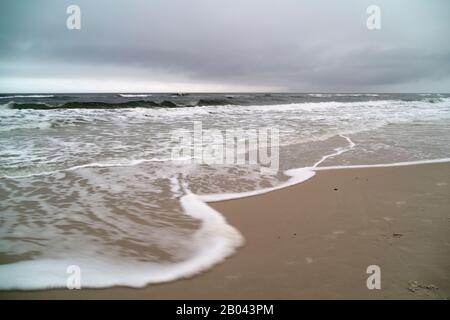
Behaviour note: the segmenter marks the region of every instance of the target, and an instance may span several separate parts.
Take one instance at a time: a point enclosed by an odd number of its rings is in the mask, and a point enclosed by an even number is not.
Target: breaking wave
[[[53,95],[13,95],[9,96],[0,96],[0,99],[6,99],[23,98],[52,98],[55,96]]]

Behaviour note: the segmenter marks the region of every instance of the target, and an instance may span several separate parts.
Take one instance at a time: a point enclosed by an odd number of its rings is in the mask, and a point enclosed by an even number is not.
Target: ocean
[[[239,249],[246,240],[235,227],[228,224],[221,214],[208,206],[207,202],[253,195],[303,181],[313,175],[312,168],[385,165],[399,163],[437,161],[450,158],[450,94],[314,93],[144,94],[1,94],[0,100],[0,289],[39,289],[53,287],[65,287],[72,265],[80,269],[82,287],[143,286],[191,276],[210,268]],[[237,133],[234,141],[249,142],[239,162],[237,152],[234,161],[208,161],[203,150],[228,151],[223,146],[229,132]],[[258,153],[257,161],[249,161],[252,147],[257,140],[256,150],[267,148],[267,153]],[[249,212],[254,218],[258,228],[258,212]],[[262,145],[264,134],[271,138]],[[200,141],[194,135],[200,130]]]

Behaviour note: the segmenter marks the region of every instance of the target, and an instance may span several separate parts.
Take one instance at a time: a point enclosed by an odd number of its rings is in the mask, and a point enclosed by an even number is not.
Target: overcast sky
[[[309,1],[295,0],[103,0],[0,0],[0,92],[135,92],[244,91],[345,92],[450,92],[450,0],[421,1],[401,0],[378,1],[350,0]],[[71,3],[81,7],[81,30],[70,30],[66,28],[67,8]],[[381,30],[370,30],[366,27],[367,7],[373,3],[381,8]]]

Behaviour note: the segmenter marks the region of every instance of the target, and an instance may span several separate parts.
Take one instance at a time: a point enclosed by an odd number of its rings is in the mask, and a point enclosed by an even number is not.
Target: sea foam
[[[154,263],[105,258],[101,257],[73,257],[65,259],[40,259],[0,265],[0,290],[7,290],[17,289],[22,290],[30,290],[50,288],[65,288],[70,275],[67,271],[69,267],[75,265],[80,268],[80,283],[82,288],[98,288],[116,286],[141,287],[149,284],[166,282],[195,275],[222,261],[233,253],[240,246],[244,243],[244,239],[234,227],[228,224],[223,216],[204,202],[196,195],[187,190],[185,195],[181,197],[180,201],[185,214],[201,221],[201,227],[192,234],[191,245],[194,251],[189,259],[178,263]]]
[[[38,289],[54,287],[65,287],[68,276],[66,272],[68,265],[78,265],[81,269],[81,287],[104,287],[117,286],[142,287],[148,284],[170,281],[191,276],[210,268],[232,254],[245,240],[234,227],[228,224],[225,218],[206,203],[210,202],[234,199],[258,195],[298,184],[312,178],[317,171],[350,168],[399,166],[429,163],[450,162],[449,158],[442,159],[370,165],[342,166],[320,166],[332,157],[336,157],[354,148],[354,143],[347,135],[339,135],[348,142],[345,147],[337,148],[331,153],[323,156],[310,166],[285,171],[288,180],[274,187],[238,193],[204,194],[198,195],[191,192],[187,186],[181,186],[177,178],[170,179],[170,190],[180,202],[184,214],[199,221],[201,226],[192,233],[189,239],[190,255],[180,262],[170,263],[143,262],[120,257],[81,256],[75,252],[67,251],[67,258],[55,259],[45,258],[14,263],[0,266],[0,289]],[[41,118],[41,111],[26,111],[1,108],[2,115],[11,114],[11,122],[5,123],[6,116],[1,121],[4,126],[17,126],[17,122],[23,121],[23,125],[34,124],[42,119],[46,122],[52,117],[88,117],[98,128],[103,124],[111,124],[113,138],[122,131],[124,122],[133,124],[132,133],[148,132],[135,130],[137,124],[145,125],[145,129],[152,128],[147,121],[175,123],[177,127],[184,124],[180,120],[186,118],[189,122],[194,117],[215,120],[220,124],[233,125],[239,121],[248,124],[246,116],[260,120],[265,124],[278,125],[268,121],[288,119],[298,130],[303,122],[330,126],[329,130],[316,136],[307,131],[301,137],[297,131],[294,141],[304,140],[311,135],[316,140],[325,134],[334,136],[335,132],[349,134],[350,130],[359,131],[395,122],[402,123],[406,120],[410,121],[448,118],[448,97],[437,103],[384,100],[380,101],[299,103],[278,105],[234,106],[216,106],[181,108],[147,109],[142,108],[113,110],[46,110]],[[42,171],[25,175],[4,176],[4,178],[25,178],[37,175],[51,175],[63,171],[75,171],[88,168],[121,167],[130,167],[146,162],[168,162],[172,160],[163,157],[153,158],[149,156],[147,160],[137,156],[134,161],[121,158],[115,161],[94,159],[89,163],[74,166],[65,161],[54,172],[42,166]],[[110,140],[105,140],[105,146],[112,147]],[[35,153],[36,147],[29,149],[31,156]],[[161,130],[155,130],[151,137],[155,137]],[[356,122],[363,117],[367,116],[367,121]],[[136,134],[128,143],[135,141]],[[155,144],[159,150],[163,146]],[[91,144],[86,144],[87,148],[91,148]]]
[[[166,282],[195,275],[210,268],[230,256],[244,243],[244,239],[237,229],[228,224],[225,217],[206,203],[241,198],[258,195],[281,189],[301,183],[313,177],[316,171],[349,168],[383,167],[412,165],[424,163],[435,163],[450,162],[450,158],[385,164],[319,167],[319,164],[332,157],[337,156],[354,148],[355,144],[349,137],[341,135],[349,144],[345,147],[335,149],[333,153],[327,155],[310,167],[291,169],[284,172],[286,176],[291,177],[287,181],[275,187],[247,192],[203,195],[194,194],[182,183],[172,187],[178,191],[184,189],[184,195],[179,199],[185,214],[201,221],[201,225],[193,234],[191,239],[194,250],[189,259],[176,263],[153,263],[98,257],[73,257],[65,259],[40,259],[0,265],[0,289],[5,290],[17,289],[28,290],[65,287],[70,276],[67,272],[69,266],[76,265],[81,269],[81,288],[98,288],[116,286],[143,287],[149,284]],[[174,177],[170,182],[175,185],[178,180]]]
[[[9,96],[0,96],[0,99],[5,99],[22,98],[51,98],[55,96],[53,95],[13,95]]]

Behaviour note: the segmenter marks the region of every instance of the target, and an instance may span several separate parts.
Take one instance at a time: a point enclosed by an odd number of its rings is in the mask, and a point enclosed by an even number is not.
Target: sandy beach
[[[449,299],[450,293],[450,163],[379,168],[343,169],[320,171],[311,179],[301,184],[258,196],[215,203],[211,205],[224,214],[228,221],[244,235],[246,243],[235,255],[206,272],[191,278],[163,284],[149,286],[141,289],[123,288],[70,290],[64,289],[25,292],[13,291],[0,293],[0,298],[26,298],[147,299]],[[366,270],[369,265],[378,265],[381,270],[381,289],[369,290],[366,285]]]

